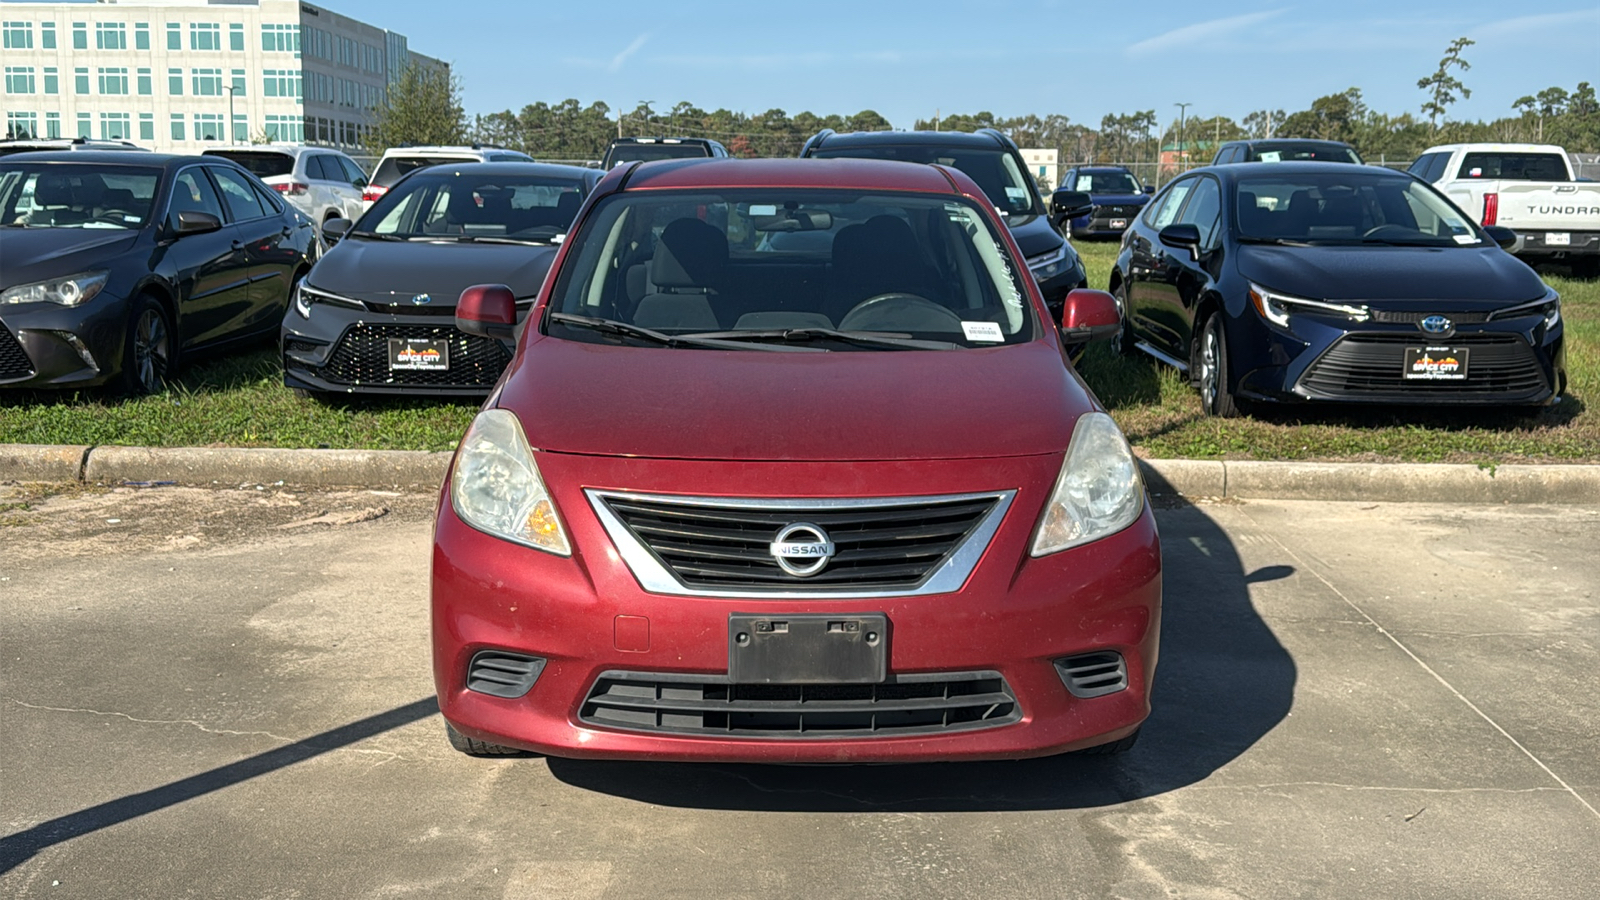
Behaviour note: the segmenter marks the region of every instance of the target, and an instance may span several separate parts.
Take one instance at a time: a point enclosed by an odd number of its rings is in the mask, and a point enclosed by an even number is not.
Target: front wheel
[[[1226,337],[1222,321],[1222,314],[1211,315],[1206,321],[1202,333],[1198,350],[1198,379],[1203,409],[1206,414],[1222,418],[1238,417],[1242,412],[1228,383],[1229,365]]]
[[[152,297],[145,295],[135,301],[129,322],[121,374],[121,385],[125,392],[134,396],[150,395],[161,392],[175,373],[176,344],[171,323],[163,306]]]
[[[445,725],[447,737],[452,747],[463,754],[476,757],[529,757],[538,755],[512,748],[478,740],[465,736],[446,721]]]
[[[1115,301],[1119,317],[1118,329],[1111,342],[1111,349],[1117,356],[1132,356],[1136,350],[1134,336],[1132,330],[1128,303],[1126,282],[1120,282],[1111,293]]]

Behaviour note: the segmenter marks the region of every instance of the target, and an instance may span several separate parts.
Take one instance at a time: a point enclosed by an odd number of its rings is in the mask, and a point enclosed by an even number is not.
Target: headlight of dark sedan
[[[1309,313],[1323,316],[1342,317],[1359,322],[1367,321],[1371,315],[1368,307],[1346,304],[1330,303],[1292,296],[1273,291],[1251,282],[1249,292],[1250,300],[1257,312],[1267,321],[1284,328],[1288,328],[1291,315],[1295,313]]]
[[[1037,281],[1044,282],[1054,277],[1066,268],[1069,251],[1069,244],[1064,241],[1057,248],[1042,254],[1027,258],[1027,266]]]
[[[308,286],[303,281],[295,287],[293,302],[294,309],[302,318],[310,319],[312,304],[323,303],[355,309],[365,309],[364,303]]]
[[[1542,314],[1544,318],[1543,324],[1546,331],[1551,330],[1561,322],[1560,296],[1554,289],[1547,289],[1546,295],[1538,300],[1494,311],[1490,316],[1490,320],[1500,320],[1536,314]]]
[[[76,307],[90,300],[102,290],[107,282],[109,273],[101,271],[81,273],[64,277],[12,287],[0,292],[0,305],[42,302],[51,302],[67,307]]]

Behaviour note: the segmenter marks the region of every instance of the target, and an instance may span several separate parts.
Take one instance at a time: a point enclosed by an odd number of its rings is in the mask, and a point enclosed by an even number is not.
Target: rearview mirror
[[[1069,292],[1064,301],[1060,329],[1062,342],[1070,346],[1113,337],[1119,329],[1121,317],[1115,299],[1111,294],[1101,291],[1079,288]]]
[[[516,322],[515,296],[508,286],[497,284],[469,286],[460,296],[455,313],[455,322],[458,329],[468,334],[508,341],[514,339]]]
[[[1053,193],[1051,203],[1051,217],[1059,221],[1076,217],[1092,211],[1093,203],[1089,194],[1081,191],[1058,190]]]
[[[207,212],[196,210],[180,210],[177,215],[177,235],[182,236],[214,232],[222,229],[222,221],[215,215]]]

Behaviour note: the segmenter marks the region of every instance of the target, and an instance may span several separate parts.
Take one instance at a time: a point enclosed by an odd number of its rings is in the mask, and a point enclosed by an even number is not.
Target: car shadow
[[[1273,564],[1247,573],[1229,537],[1201,508],[1185,505],[1157,511],[1163,539],[1164,603],[1161,650],[1152,706],[1138,745],[1119,757],[1068,755],[1018,761],[862,766],[803,766],[601,761],[549,758],[548,770],[563,783],[601,793],[664,806],[705,809],[833,812],[1045,810],[1098,807],[1162,794],[1200,781],[1244,753],[1288,715],[1298,672],[1292,659],[1254,608],[1248,585],[1291,576],[1293,567]]]

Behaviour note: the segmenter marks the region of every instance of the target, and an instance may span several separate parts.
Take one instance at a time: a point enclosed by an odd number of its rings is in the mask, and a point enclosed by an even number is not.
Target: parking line
[[[1256,522],[1247,511],[1241,509],[1240,513],[1266,537],[1299,563],[1302,570],[1309,572],[1325,585],[1348,606],[1409,657],[1465,705],[1501,734],[1596,817],[1600,819],[1600,812],[1532,752],[1424,661],[1399,639],[1319,572],[1316,568],[1311,566],[1280,539]]]

